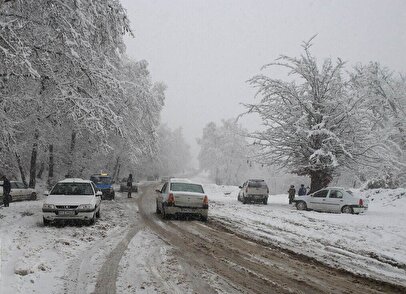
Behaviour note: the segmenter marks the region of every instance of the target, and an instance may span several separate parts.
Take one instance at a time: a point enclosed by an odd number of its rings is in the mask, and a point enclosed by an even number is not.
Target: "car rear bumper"
[[[101,189],[102,195],[102,199],[114,199],[115,194],[114,190],[106,189]]]
[[[356,213],[362,213],[366,211],[367,209],[367,207],[359,206],[352,206],[353,212]]]
[[[125,186],[120,186],[120,192],[127,192],[129,191],[129,187]],[[132,186],[132,190],[131,191],[136,193],[137,191],[138,193],[138,186]]]
[[[165,214],[171,215],[182,214],[189,214],[200,215],[204,217],[207,217],[208,215],[208,208],[199,208],[189,207],[169,206],[165,206]]]
[[[268,199],[268,195],[259,195],[247,194],[249,195],[245,195],[244,198],[248,201],[263,201],[267,199]]]

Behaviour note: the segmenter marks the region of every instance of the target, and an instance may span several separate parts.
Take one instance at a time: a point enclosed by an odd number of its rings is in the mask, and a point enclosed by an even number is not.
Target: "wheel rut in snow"
[[[138,201],[140,213],[144,222],[163,239],[176,248],[178,253],[178,257],[191,265],[196,271],[211,272],[228,282],[230,287],[234,287],[235,292],[246,293],[363,293],[404,293],[404,288],[358,276],[329,267],[306,257],[296,256],[280,249],[255,242],[237,235],[218,225],[214,222],[206,224],[195,221],[163,221],[154,213],[155,207],[155,200],[153,187],[148,187]],[[196,293],[208,293],[207,289],[201,289]],[[196,282],[204,276],[205,275],[196,276]]]
[[[98,274],[97,280],[95,288],[94,294],[116,294],[116,283],[118,274],[118,270],[120,262],[130,242],[135,235],[141,230],[143,226],[136,220],[138,219],[135,214],[137,208],[134,202],[132,202],[127,205],[135,213],[130,214],[130,216],[133,220],[129,227],[126,235],[115,248],[111,251]]]

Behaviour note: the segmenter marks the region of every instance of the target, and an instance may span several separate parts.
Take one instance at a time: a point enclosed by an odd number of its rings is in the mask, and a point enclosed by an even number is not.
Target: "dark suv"
[[[102,174],[95,174],[90,177],[90,181],[92,181],[96,186],[96,188],[102,192],[102,200],[107,199],[111,200],[115,198],[115,193],[113,187],[113,182],[112,177],[105,173],[100,173]]]

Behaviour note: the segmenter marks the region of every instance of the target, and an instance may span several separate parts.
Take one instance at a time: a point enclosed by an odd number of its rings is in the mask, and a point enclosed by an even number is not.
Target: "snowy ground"
[[[377,279],[388,281],[398,284],[406,285],[406,189],[390,190],[374,190],[361,193],[370,200],[369,210],[365,214],[355,215],[324,213],[309,211],[297,211],[293,206],[289,205],[287,195],[270,195],[268,205],[243,204],[237,201],[238,187],[232,186],[219,186],[212,184],[204,184],[205,190],[210,200],[210,217],[222,223],[236,232],[308,256],[313,257],[326,264]]]
[[[93,226],[72,225],[43,227],[41,214],[42,200],[11,203],[9,208],[0,208],[0,294],[29,293],[60,293],[93,293],[101,279],[112,272],[108,267],[109,263],[116,262],[113,272],[117,275],[117,293],[194,293],[187,265],[175,258],[177,249],[168,244],[151,231],[148,225],[153,224],[167,228],[189,228],[188,222],[163,222],[151,212],[147,215],[152,219],[147,223],[141,221],[135,199],[128,199],[118,192],[116,201],[103,201],[101,219]],[[238,187],[204,184],[210,200],[209,218],[214,224],[221,223],[236,233],[315,258],[324,263],[378,279],[406,286],[406,229],[406,191],[401,189],[395,190],[374,190],[363,194],[370,199],[369,211],[365,214],[351,215],[298,211],[288,204],[287,195],[271,195],[267,205],[243,204],[237,201]],[[189,226],[199,228],[199,222]],[[154,196],[147,194],[147,200]]]
[[[178,260],[174,256],[172,247],[168,245],[148,229],[141,231],[133,237],[120,263],[117,284],[117,293],[192,293],[191,289],[182,277],[181,273],[184,271]]]
[[[84,293],[89,293],[93,292],[97,277],[97,273],[109,253],[122,238],[123,233],[127,231],[130,219],[129,210],[125,208],[125,204],[114,201],[103,201],[102,206],[101,217],[94,226],[71,225],[44,227],[42,223],[42,200],[34,201],[15,202],[11,203],[9,208],[0,208],[1,263],[0,268],[0,293],[4,294],[13,293],[46,293],[62,293],[73,293],[77,292]]]

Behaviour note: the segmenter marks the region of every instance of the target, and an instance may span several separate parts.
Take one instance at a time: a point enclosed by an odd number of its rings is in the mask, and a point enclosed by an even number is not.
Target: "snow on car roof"
[[[79,178],[67,178],[65,179],[57,182],[60,183],[91,183],[91,181],[90,180],[86,180]]]

